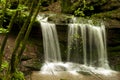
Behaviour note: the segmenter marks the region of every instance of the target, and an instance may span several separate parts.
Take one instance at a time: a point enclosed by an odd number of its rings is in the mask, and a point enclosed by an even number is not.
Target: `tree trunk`
[[[18,53],[17,59],[18,59],[17,63],[19,64],[19,63],[21,59],[21,57],[23,53],[26,46],[27,41],[32,28],[32,26],[38,14],[40,8],[41,2],[41,0],[39,0],[36,10],[31,21],[31,22],[28,27],[27,31],[21,44],[22,44],[20,47],[20,51]]]
[[[27,27],[30,21],[33,14],[34,8],[34,2],[33,0],[31,7],[31,9],[29,15],[26,20],[21,29],[15,41],[15,46],[12,52],[12,54],[10,66],[10,73],[14,73],[16,70],[16,63],[17,65],[16,60],[18,53],[17,55],[18,48],[19,50],[20,43],[22,40],[23,36],[25,33]]]
[[[0,52],[0,70],[1,68],[2,62],[4,50],[6,45],[9,33],[10,33],[13,26],[13,24],[18,14],[18,11],[16,11],[12,17],[9,24],[8,29],[9,32],[5,34],[4,40],[3,41],[1,45]]]

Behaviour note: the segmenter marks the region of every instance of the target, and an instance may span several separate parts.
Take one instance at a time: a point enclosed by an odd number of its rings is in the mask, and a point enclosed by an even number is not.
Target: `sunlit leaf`
[[[0,29],[0,33],[8,33],[9,31],[7,29],[1,28]]]

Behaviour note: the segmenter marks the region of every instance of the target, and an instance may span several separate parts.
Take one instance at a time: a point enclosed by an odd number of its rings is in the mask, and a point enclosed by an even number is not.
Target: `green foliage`
[[[83,12],[87,11],[91,11],[94,10],[94,7],[90,5],[87,5],[87,2],[84,0],[83,1],[83,6],[79,7],[78,9],[74,11],[74,15],[77,16],[83,16],[81,17],[85,16],[85,13]]]
[[[4,61],[1,66],[0,71],[0,72],[3,71],[3,70],[8,68],[8,62],[6,61]]]
[[[13,72],[13,75],[11,79],[12,80],[25,80],[24,75],[22,72],[18,71],[17,70],[14,74]]]
[[[80,38],[80,35],[79,34],[75,34],[72,36],[75,40]]]
[[[76,16],[85,16],[84,12],[79,8],[74,12],[75,17]]]
[[[6,0],[0,0],[1,3],[5,4],[6,2]]]
[[[0,33],[8,33],[9,31],[7,29],[1,28],[0,29]]]
[[[20,4],[19,3],[18,9],[21,10],[27,10],[29,8],[27,6]]]
[[[9,1],[5,0],[0,0],[0,7],[1,9],[8,8],[9,8],[11,4],[9,4]],[[6,1],[7,1],[7,2],[6,3]]]
[[[89,7],[87,6],[83,8],[78,8],[78,9],[74,11],[74,15],[77,16],[85,16],[84,10],[85,11],[90,11],[94,10],[94,7],[92,6]]]
[[[21,23],[17,23],[18,17],[20,22],[21,20],[21,22],[25,19],[26,15],[28,16],[26,21],[24,25],[23,24],[23,28],[20,33],[21,34],[20,37],[19,36],[19,35],[17,36],[21,39],[19,40],[16,39],[16,44],[18,43],[18,45],[16,45],[15,46],[15,50],[17,50],[16,47],[17,46],[19,49],[20,45],[19,47],[19,41],[20,43],[22,38],[21,37],[24,37],[24,32],[25,34],[26,28],[27,28],[29,23],[31,22],[30,26],[32,29],[32,23],[35,21],[37,14],[39,11],[40,6],[40,4],[39,4],[38,5],[39,8],[36,8],[37,10],[37,12],[34,17],[33,13],[35,8],[35,6],[33,5],[36,5],[34,1],[33,1],[30,12],[28,12],[24,14],[22,14],[25,10],[26,12],[26,8],[28,11],[28,7],[27,7],[22,4],[19,5],[19,4],[16,5],[11,7],[11,6],[10,4],[10,8],[5,6],[4,8],[4,3],[1,7],[6,9],[0,10],[0,16],[1,18],[0,19],[2,19],[1,22],[3,23],[0,23],[0,26],[3,26],[4,27],[3,24],[6,20],[7,24],[6,23],[5,26],[7,28],[9,29],[4,29],[4,28],[0,27],[0,34],[1,33],[6,33],[10,34],[7,32],[11,31],[12,28],[14,26],[12,25],[16,26],[15,24],[17,24],[18,27],[20,24]],[[8,69],[8,64],[7,62],[3,62],[3,60],[2,59],[4,54],[3,53],[5,47],[4,46],[5,46],[7,41],[8,35],[6,34],[4,39],[3,41],[5,42],[2,42],[3,46],[4,47],[0,46],[2,47],[0,51],[1,53],[0,58],[1,56],[0,60],[1,58],[0,63],[1,61],[0,65],[1,63],[0,68],[0,80],[1,80],[1,75],[4,79],[5,77],[5,80],[25,80],[24,77],[23,73],[19,71],[16,71],[18,67],[17,65],[20,63],[18,62],[17,64],[17,61],[19,61],[21,58],[22,52],[20,56],[18,56],[17,60],[16,58],[16,56],[19,54],[15,53],[18,51],[14,51],[13,49],[13,53],[15,54],[12,54],[11,60],[9,64],[9,69],[6,70],[7,67]],[[25,43],[26,41],[29,36],[29,34],[28,34],[27,38],[25,39]],[[14,16],[13,13],[15,10],[16,14]],[[31,30],[29,28],[29,33],[30,33]],[[40,3],[42,2],[40,2],[41,0],[40,0],[39,1],[39,3]],[[7,5],[6,1],[5,4]],[[7,17],[8,21],[6,19]],[[12,18],[11,20],[9,19]],[[4,73],[6,74],[1,74]],[[5,1],[7,0],[3,0]],[[9,1],[8,3],[10,3]],[[4,11],[4,15],[3,13]],[[11,28],[10,30],[9,28]],[[30,14],[27,14],[28,13]]]
[[[77,45],[82,45],[82,40],[81,40],[81,37],[79,33],[76,33],[70,37],[72,38],[72,42],[71,42],[72,44],[69,46],[70,50],[77,51],[77,48],[79,50],[80,53],[82,51],[81,48],[82,48],[82,46],[80,46],[79,47]],[[77,44],[75,42],[79,42]],[[70,46],[72,46],[72,48]],[[79,49],[78,48],[79,48]]]

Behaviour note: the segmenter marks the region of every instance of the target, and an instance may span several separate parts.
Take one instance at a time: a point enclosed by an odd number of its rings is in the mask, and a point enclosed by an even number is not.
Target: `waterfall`
[[[85,72],[87,72],[91,74],[95,73],[103,74],[107,74],[111,73],[111,71],[109,67],[107,59],[107,54],[106,41],[105,26],[101,23],[98,27],[98,25],[96,26],[90,23],[79,23],[81,22],[74,23],[76,22],[68,24],[68,51],[67,60],[66,62],[62,62],[61,57],[61,53],[60,51],[58,38],[55,24],[47,22],[47,17],[45,18],[38,16],[38,20],[40,21],[43,38],[43,44],[45,61],[42,67],[40,72],[46,74],[53,74],[55,75],[56,73],[65,71],[66,72],[75,74],[82,71]],[[102,69],[102,73],[101,71]]]
[[[106,41],[106,37],[105,26],[101,23],[102,24],[98,26],[92,25],[88,23],[75,23],[67,25],[69,26],[68,37],[68,60],[69,62],[73,62],[81,64],[88,66],[97,67],[106,68],[104,69],[109,69],[109,67],[107,57]]]
[[[41,29],[42,29],[43,41],[44,53],[45,57],[44,55],[45,59],[45,62],[60,62],[61,60],[61,52],[60,51],[58,38],[55,24],[53,23],[51,23],[47,22],[47,17],[44,19],[40,19]],[[37,17],[40,18],[40,16]]]

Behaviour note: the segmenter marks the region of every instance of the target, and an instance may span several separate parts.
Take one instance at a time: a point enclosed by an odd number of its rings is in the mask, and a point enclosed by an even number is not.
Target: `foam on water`
[[[47,22],[48,17],[47,19],[47,17],[44,18],[40,16],[39,15],[37,19],[40,21],[42,31],[43,39],[44,54],[45,56],[44,55],[45,61],[46,62],[56,62],[57,60],[57,62],[61,61],[61,54],[59,44],[57,33],[55,24],[53,23],[51,23]]]
[[[96,74],[107,75],[105,76],[110,75],[114,74],[112,73],[116,73],[116,72],[109,69],[100,68],[94,67],[83,65],[78,64],[74,63],[67,62],[67,63],[58,62],[54,63],[56,62],[52,63],[44,63],[44,64],[41,69],[41,72],[39,73],[46,74],[52,74],[50,75],[55,74],[53,75],[66,71],[64,72],[68,72],[74,75],[78,75],[79,73],[84,72],[91,74]]]

